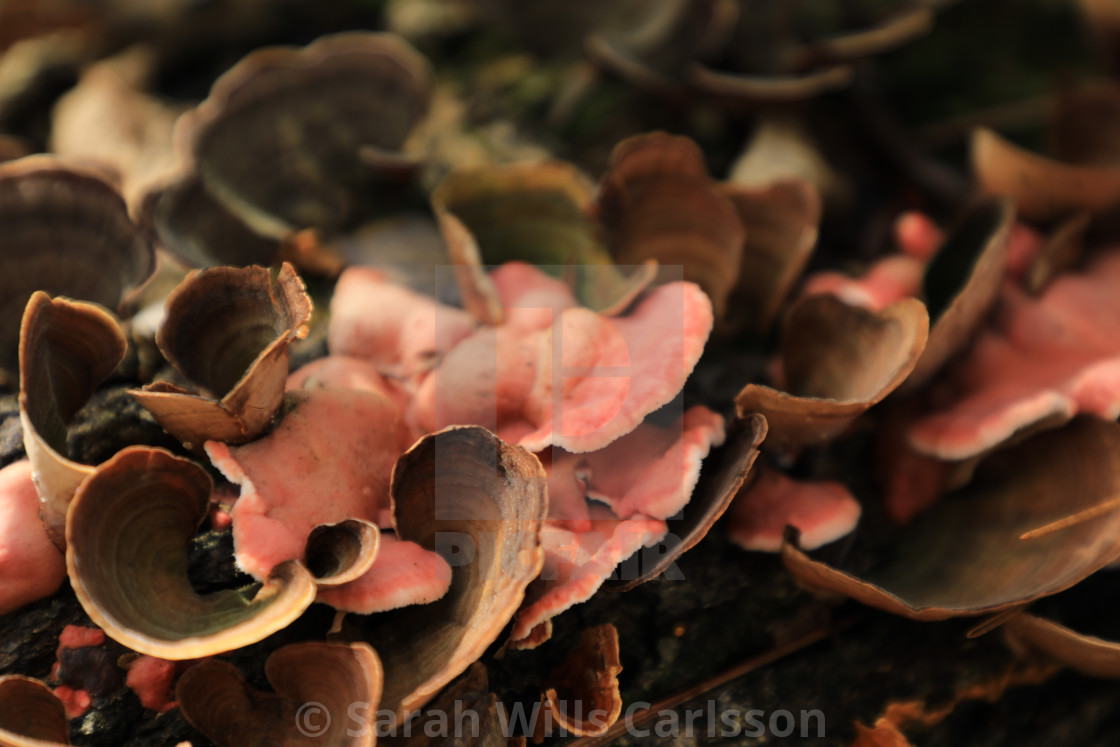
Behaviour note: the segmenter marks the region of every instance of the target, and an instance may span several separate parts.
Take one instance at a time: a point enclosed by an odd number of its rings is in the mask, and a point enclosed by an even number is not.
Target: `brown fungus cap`
[[[784,179],[759,187],[730,184],[721,185],[722,192],[733,204],[746,231],[738,280],[730,298],[725,326],[734,329],[746,328],[761,335],[769,330],[783,304],[805,267],[816,244],[822,207],[818,191],[810,182],[800,179]]]
[[[279,240],[257,234],[207,191],[196,174],[188,174],[147,195],[140,208],[140,221],[159,241],[161,245],[189,266],[196,267],[271,265],[280,250]]]
[[[781,552],[787,568],[805,584],[841,593],[868,605],[917,620],[935,620],[1000,612],[1064,590],[1120,557],[1120,511],[1027,540],[1022,535],[1113,498],[1120,488],[1120,424],[1084,416],[1062,428],[1046,431],[985,459],[967,487],[942,500],[912,524],[889,564],[860,578],[810,558],[796,545],[796,536],[788,538]]]
[[[922,280],[923,296],[929,313],[930,325],[928,344],[902,389],[911,391],[930,381],[946,363],[966,349],[973,340],[997,300],[1007,265],[1009,238],[1016,214],[1014,206],[1005,199],[987,199],[979,202],[966,211],[951,229],[925,270]]]
[[[166,359],[200,390],[195,393],[161,381],[132,392],[133,396],[173,435],[197,450],[207,439],[236,444],[253,440],[268,427],[281,406],[288,369],[290,343],[305,336],[312,305],[303,283],[290,265],[284,263],[274,283],[265,267],[215,268],[193,272],[168,298],[166,317],[157,334],[157,342]]]
[[[69,744],[69,723],[63,703],[58,699],[46,684],[34,679],[18,675],[5,675],[0,678],[0,747],[49,747]]]
[[[830,440],[839,435],[857,418],[899,386],[913,370],[927,343],[928,319],[924,305],[915,299],[902,300],[877,313],[847,304],[827,294],[805,297],[789,313],[782,345],[782,369],[785,391],[750,383],[736,396],[736,405],[741,418],[755,412],[765,415],[769,428],[766,445],[777,450],[789,450]]]
[[[61,550],[65,547],[65,524],[67,509],[78,486],[93,471],[93,467],[72,461],[67,457],[67,424],[86,403],[101,382],[112,373],[125,355],[126,341],[116,320],[105,310],[92,304],[50,298],[45,292],[35,292],[24,311],[20,342],[20,411],[25,447],[34,471],[36,486],[42,502],[40,514],[49,536]]]
[[[155,60],[149,49],[134,47],[93,64],[83,72],[77,85],[61,97],[52,111],[50,150],[61,155],[93,160],[111,167],[119,175],[122,194],[134,216],[146,195],[178,170],[179,159],[172,145],[172,130],[181,110],[141,91],[141,86],[152,76]]]
[[[990,130],[979,129],[973,132],[971,150],[972,169],[982,189],[989,194],[1010,196],[1024,219],[1041,222],[1062,218],[1079,211],[1099,215],[1120,206],[1120,165],[1078,165],[1060,162],[1020,148]]]
[[[35,291],[96,303],[114,310],[149,277],[154,268],[154,252],[136,225],[132,223],[121,195],[99,172],[75,166],[53,156],[34,155],[0,164],[0,224],[4,228],[0,244],[0,275],[6,284],[0,299],[0,380],[10,380],[16,368],[20,314]]]
[[[597,224],[588,215],[592,208],[593,186],[576,168],[564,163],[554,162],[457,170],[445,177],[432,193],[431,202],[440,222],[454,264],[461,265],[497,265],[514,260],[530,262],[549,274],[563,276],[571,282],[575,296],[584,305],[604,314],[620,314],[653,278],[653,267],[643,264],[627,276],[613,264]],[[492,312],[478,315],[485,322],[501,318]],[[472,300],[477,293],[469,284],[463,296]]]
[[[176,132],[184,150],[192,153],[196,169],[207,191],[258,233],[280,239],[297,228],[342,228],[358,216],[368,192],[380,178],[399,179],[399,163],[386,164],[386,155],[398,152],[412,128],[427,111],[433,78],[427,60],[401,38],[391,34],[352,32],[323,37],[304,48],[269,48],[253,52],[216,80],[207,99],[180,120]]]
[[[636,573],[629,573],[625,560],[621,567],[624,571],[620,580],[609,579],[604,582],[604,588],[614,591],[625,591],[657,578],[671,569],[679,558],[703,539],[728,508],[751,472],[759,453],[759,448],[767,434],[767,422],[762,415],[755,413],[734,424],[725,444],[714,450],[705,460],[698,480],[686,505],[681,509],[678,520],[670,519],[668,523],[670,532],[661,543],[660,551],[652,561],[639,552],[642,562]]]
[[[383,681],[381,664],[374,650],[366,644],[342,644],[307,642],[284,646],[271,654],[265,664],[265,674],[275,693],[252,690],[237,667],[225,661],[210,660],[194,665],[183,674],[176,687],[176,695],[184,717],[220,747],[245,747],[249,745],[318,745],[324,747],[371,747],[376,741],[375,716],[378,710]]]
[[[563,729],[577,736],[595,736],[603,734],[619,719],[623,705],[617,676],[622,670],[617,629],[609,623],[584,629],[579,643],[560,666],[550,674],[543,700]]]
[[[1088,676],[1108,678],[1120,678],[1120,643],[1082,634],[1060,624],[1026,613],[1019,613],[1004,624],[1002,630],[1010,646],[1022,654],[1039,656],[1056,662]]]
[[[308,536],[305,552],[306,564],[313,574],[320,588],[338,586],[357,579],[370,569],[378,555],[380,543],[380,532],[376,524],[368,520],[352,518],[338,523],[318,525]]]
[[[683,266],[683,279],[697,283],[711,297],[716,317],[721,318],[726,310],[728,297],[739,275],[745,231],[734,206],[716,187],[708,174],[702,151],[691,139],[659,132],[630,137],[614,147],[597,202],[598,216],[606,229],[608,245],[615,260],[621,264],[637,265],[652,259],[665,266]]]
[[[481,662],[474,662],[465,673],[441,691],[418,716],[410,719],[411,733],[380,738],[379,744],[401,747],[506,747],[516,741],[515,737],[507,738],[505,733],[511,729],[499,709],[497,697],[490,691],[487,669]],[[455,729],[460,724],[464,727]]]
[[[848,65],[838,65],[801,74],[758,74],[754,75],[730,73],[712,70],[702,65],[694,65],[690,71],[691,82],[700,90],[719,97],[758,104],[775,104],[801,101],[847,87],[854,77],[854,70]]]
[[[301,563],[293,561],[279,565],[252,598],[243,590],[225,590],[202,596],[194,592],[187,574],[189,543],[208,513],[212,481],[200,466],[163,450],[145,447],[128,447],[97,468],[80,486],[67,517],[67,567],[73,588],[86,613],[115,640],[139,652],[170,660],[194,659],[232,650],[254,643],[287,626],[311,604],[315,595],[315,580]]]
[[[538,459],[523,448],[504,443],[481,427],[452,427],[422,438],[396,462],[391,487],[397,536],[444,554],[453,569],[451,588],[443,598],[429,605],[408,607],[369,618],[367,636],[378,645],[384,659],[387,683],[382,704],[400,716],[425,704],[444,686],[480,657],[506,626],[522,601],[527,584],[540,572],[543,556],[539,538],[540,525],[547,513],[546,477]]]

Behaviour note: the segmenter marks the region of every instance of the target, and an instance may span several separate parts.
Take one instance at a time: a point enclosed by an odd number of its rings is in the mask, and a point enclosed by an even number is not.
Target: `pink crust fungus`
[[[800,533],[800,548],[808,550],[815,549],[843,537],[855,529],[861,514],[861,505],[842,484],[834,481],[796,481],[771,468],[762,468],[751,484],[742,490],[729,510],[728,537],[744,549],[775,553],[781,551],[785,527],[793,525]]]
[[[134,692],[144,708],[162,713],[169,711],[177,706],[174,694],[175,683],[180,674],[193,662],[171,661],[147,655],[140,655],[127,663],[126,686]]]
[[[68,685],[60,685],[52,689],[53,693],[63,705],[68,719],[79,718],[87,712],[92,703],[92,698],[87,691],[74,688]]]
[[[802,295],[829,293],[852,305],[857,305],[877,311],[903,298],[921,296],[924,273],[946,238],[945,231],[924,214],[916,211],[908,211],[898,216],[893,227],[894,240],[899,252],[878,259],[862,277],[854,278],[835,271],[820,272],[807,279]],[[1042,239],[1032,228],[1017,222],[1012,228],[1008,239],[1007,274],[1012,277],[1019,277],[1027,271],[1042,244]]]
[[[32,479],[32,467],[28,460],[20,460],[0,470],[0,500],[5,508],[0,513],[0,614],[6,614],[31,602],[52,595],[66,579],[65,559],[48,537],[39,516],[40,500]]]
[[[506,304],[506,323],[481,329],[454,347],[420,386],[410,414],[410,424],[427,433],[452,424],[471,423],[491,428],[504,440],[538,452],[551,444],[575,453],[598,450],[635,428],[647,414],[673,399],[700,357],[713,323],[711,303],[697,285],[677,281],[654,289],[623,316],[608,318],[574,304],[560,308],[555,281],[529,266],[508,263],[493,273],[499,294],[510,285],[503,275],[513,272],[526,279],[513,308]]]
[[[95,627],[91,628],[75,625],[66,625],[59,636],[59,645],[56,651],[56,661],[51,671],[52,680],[66,680],[53,689],[54,694],[62,703],[65,709],[67,718],[76,718],[85,714],[92,702],[92,697],[83,679],[98,685],[98,677],[96,672],[63,673],[63,660],[67,651],[100,647],[105,643],[106,637],[102,629]],[[82,663],[96,667],[97,658]],[[73,673],[86,676],[72,677]],[[72,666],[72,661],[67,667]]]
[[[910,443],[921,452],[943,459],[956,460],[979,455],[1027,427],[1042,423],[1066,422],[1079,412],[1089,412],[1111,420],[1120,416],[1120,303],[1114,289],[1120,280],[1120,250],[1101,253],[1085,271],[1057,277],[1036,299],[1012,284],[1005,285],[996,322],[977,341],[968,357],[952,370],[942,401],[948,404],[917,420],[908,431]]]
[[[353,357],[371,361],[382,373],[405,378],[421,375],[437,361],[439,355],[446,352],[472,333],[476,322],[467,312],[441,304],[433,299],[390,282],[382,271],[364,267],[350,267],[340,276],[331,301],[328,345],[332,355]]]
[[[546,557],[540,578],[531,585],[512,632],[513,641],[522,647],[533,647],[547,639],[550,619],[568,608],[591,598],[622,562],[643,548],[661,541],[670,529],[666,521],[687,505],[699,476],[701,463],[712,447],[722,444],[725,438],[723,419],[705,407],[691,407],[668,429],[645,423],[599,451],[578,455],[555,448],[543,454],[549,485],[549,515],[540,534]]]
[[[711,303],[697,285],[680,281],[654,288],[620,316],[607,317],[580,306],[566,284],[523,262],[508,262],[492,272],[489,283],[503,311],[500,325],[467,323],[460,312],[386,283],[379,272],[348,270],[333,301],[330,339],[332,358],[313,373],[296,372],[289,384],[318,380],[358,388],[375,385],[377,372],[343,356],[361,358],[378,370],[400,376],[402,387],[414,393],[407,403],[406,421],[414,437],[451,425],[473,424],[488,427],[504,440],[539,453],[549,469],[550,515],[542,532],[546,571],[533,587],[515,625],[514,641],[540,643],[549,620],[565,608],[590,598],[623,560],[666,536],[666,520],[684,508],[697,481],[701,460],[725,438],[722,418],[703,407],[691,408],[669,429],[641,423],[645,417],[676,397],[700,356],[713,324]],[[383,308],[387,309],[374,323],[367,317]],[[325,602],[333,592],[320,591]]]
[[[292,391],[286,396],[285,414],[270,436],[238,448],[207,441],[206,453],[227,478],[241,486],[241,494],[231,512],[236,560],[241,568],[261,580],[276,566],[286,560],[303,558],[314,528],[358,518],[385,528],[391,525],[388,491],[393,464],[409,441],[401,429],[398,406],[388,394],[371,389],[359,390],[321,388]],[[444,594],[450,582],[450,569],[440,556],[384,535],[372,567],[357,579],[320,592],[320,599],[340,609],[364,614],[433,600]]]

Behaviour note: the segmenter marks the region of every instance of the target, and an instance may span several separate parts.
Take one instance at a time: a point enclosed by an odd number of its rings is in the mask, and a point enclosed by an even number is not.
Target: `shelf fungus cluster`
[[[430,164],[418,138],[436,86],[428,61],[393,34],[343,33],[297,48],[258,49],[222,75],[196,107],[168,108],[141,91],[145,56],[127,54],[92,65],[56,110],[51,144],[63,155],[26,155],[2,142],[0,194],[0,386],[16,386],[25,457],[0,471],[0,615],[54,594],[68,581],[97,641],[123,688],[159,713],[174,708],[213,743],[373,745],[378,727],[437,718],[424,706],[469,702],[488,746],[507,743],[483,661],[546,645],[565,612],[602,592],[680,576],[678,561],[726,515],[725,536],[746,550],[776,553],[801,583],[917,620],[990,615],[1020,653],[1056,658],[1093,675],[1120,675],[1120,646],[1021,611],[1120,559],[1120,307],[1120,249],[1099,239],[1120,206],[1120,178],[1104,140],[1068,132],[1085,102],[1058,111],[1067,164],[1028,153],[983,130],[972,141],[977,191],[944,227],[918,212],[899,217],[893,251],[855,277],[829,270],[805,277],[824,211],[821,189],[807,178],[719,181],[691,138],[654,131],[617,142],[598,181],[560,160],[437,169],[439,180],[418,178]],[[748,30],[737,2],[578,3],[581,20],[534,41],[562,55],[583,44],[600,65],[661,93],[688,88],[759,103],[799,99],[847,83],[850,62],[926,31],[935,3],[920,2],[872,31],[767,51],[759,61],[735,57]],[[540,702],[568,732],[602,736],[623,710],[618,681],[625,642],[610,624],[588,628],[569,658],[540,683]],[[12,673],[0,677],[0,744],[66,744],[70,717],[93,698]],[[902,524],[889,561],[851,569],[809,552],[861,533],[860,518],[871,506]],[[377,220],[409,200],[429,206],[416,231],[437,248],[382,257]],[[514,26],[538,29],[554,4],[492,2]],[[94,419],[109,436],[95,459],[78,447],[75,423]],[[850,453],[874,452],[875,487],[837,466]],[[640,14],[649,34],[621,36],[607,7]],[[116,389],[148,429],[112,429],[126,407],[98,399]],[[84,132],[112,109],[118,148]],[[777,73],[756,77],[717,72],[700,61]],[[568,709],[572,701],[593,704],[601,720]],[[307,703],[326,709],[318,722],[302,722]]]

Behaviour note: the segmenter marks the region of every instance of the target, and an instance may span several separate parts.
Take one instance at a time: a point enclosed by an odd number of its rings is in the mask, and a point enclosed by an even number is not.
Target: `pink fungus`
[[[794,481],[774,469],[763,468],[752,483],[741,491],[729,509],[728,534],[730,539],[745,549],[768,552],[780,552],[786,525],[792,525],[800,531],[800,547],[808,551],[848,535],[856,526],[861,514],[861,505],[842,484],[832,481]]]
[[[29,461],[21,460],[0,469],[0,500],[5,508],[0,513],[0,614],[6,614],[34,601],[50,596],[58,589],[66,578],[65,558],[48,538],[39,516],[40,500],[32,479],[32,468]]]
[[[1108,419],[1120,417],[1120,297],[1114,291],[1120,281],[1120,251],[1114,250],[1099,255],[1086,271],[1060,276],[1051,282],[1040,297],[1033,298],[1014,285],[1006,283],[994,327],[982,334],[966,358],[953,368],[944,386],[933,394],[940,405],[912,425],[908,432],[910,443],[921,452],[947,460],[957,460],[981,454],[1034,424],[1064,422],[1079,412],[1089,412]]]

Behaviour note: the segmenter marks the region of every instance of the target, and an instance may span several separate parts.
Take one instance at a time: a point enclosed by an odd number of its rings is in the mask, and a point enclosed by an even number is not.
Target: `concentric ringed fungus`
[[[691,139],[660,132],[654,132],[629,138],[617,145],[612,152],[608,170],[603,179],[597,203],[598,216],[605,228],[611,252],[617,263],[636,265],[653,258],[662,266],[683,266],[683,280],[697,283],[711,298],[716,318],[722,318],[727,309],[728,297],[738,280],[745,232],[734,205],[716,187],[709,176],[702,151]]]
[[[770,329],[781,307],[808,262],[816,243],[822,208],[820,194],[811,183],[802,179],[784,179],[759,187],[730,184],[721,185],[722,192],[733,204],[746,231],[746,236],[741,258],[739,277],[730,298],[725,326],[731,329],[747,328],[760,334]]]
[[[789,314],[782,344],[782,372],[787,392],[750,383],[736,396],[736,405],[741,418],[755,412],[765,415],[769,430],[763,449],[790,449],[825,442],[841,434],[854,420],[897,388],[914,369],[927,344],[928,318],[924,305],[915,299],[904,299],[877,313],[845,303],[829,295],[815,295],[802,299]]]
[[[929,340],[912,373],[903,386],[904,391],[911,391],[925,384],[951,359],[966,349],[998,298],[1008,260],[1009,241],[1016,214],[1014,205],[1008,199],[989,199],[980,202],[967,211],[950,231],[925,270],[922,279],[922,288],[930,319]]]
[[[378,711],[383,681],[380,659],[369,645],[304,642],[285,646],[272,653],[265,663],[265,675],[275,693],[260,692],[251,688],[238,668],[223,660],[209,660],[194,665],[182,675],[176,687],[176,695],[185,718],[220,747],[243,747],[247,745],[328,745],[332,747],[372,747],[375,743],[374,716]]]
[[[478,262],[493,266],[516,260],[538,265],[544,272],[569,278],[578,302],[605,315],[621,313],[654,278],[654,264],[638,265],[628,277],[612,261],[598,227],[588,214],[592,208],[593,186],[577,169],[561,161],[534,164],[458,170],[445,177],[432,193],[431,202],[455,263],[469,268]],[[492,309],[482,315],[484,321],[494,321]],[[473,296],[474,284],[466,284],[467,298]]]
[[[481,427],[472,426],[451,427],[420,439],[395,465],[391,487],[395,527],[400,538],[442,553],[452,568],[451,588],[442,599],[422,607],[408,607],[368,618],[368,639],[377,643],[384,660],[387,681],[382,705],[401,716],[424,705],[443,687],[479,658],[510,620],[523,599],[526,586],[539,573],[544,559],[538,531],[547,513],[546,475],[538,459],[525,449],[505,443]]]
[[[945,460],[959,460],[978,456],[1017,435],[1066,422],[1080,412],[1114,420],[1120,413],[1120,390],[1115,372],[1120,349],[1118,341],[1116,280],[1120,279],[1120,251],[1108,251],[1097,254],[1083,271],[1066,273],[1052,280],[1037,299],[1013,285],[1005,286],[994,323],[980,336],[966,357],[952,369],[944,388],[951,395],[908,426],[907,439],[917,451]]]
[[[1015,616],[1003,625],[1002,630],[1010,646],[1019,652],[1040,655],[1089,676],[1108,678],[1120,678],[1120,644],[1094,636],[1082,634],[1055,622],[1024,612]]]
[[[139,652],[170,660],[201,658],[252,644],[289,625],[314,601],[315,578],[296,560],[277,566],[264,586],[250,599],[243,590],[225,590],[202,596],[193,591],[187,573],[189,542],[208,513],[212,482],[201,466],[162,450],[148,447],[128,447],[97,468],[80,486],[67,517],[67,570],[79,601],[94,622],[115,640]]]
[[[1030,537],[1031,532],[1078,512],[1093,508],[1120,493],[1120,424],[1084,416],[1059,429],[1049,430],[986,458],[967,487],[940,501],[913,523],[889,564],[860,578],[810,558],[797,547],[796,536],[788,537],[782,549],[783,562],[796,577],[808,585],[836,591],[868,605],[912,619],[933,620],[989,614],[1014,608],[1071,587],[1120,556],[1120,512],[1114,512],[1042,536]]]
[[[697,482],[687,502],[681,510],[677,520],[669,519],[670,534],[665,537],[659,549],[664,550],[651,562],[643,562],[638,572],[633,574],[623,574],[621,578],[604,580],[604,587],[613,591],[626,591],[648,581],[656,579],[669,570],[678,558],[702,540],[728,508],[751,472],[759,453],[759,448],[766,437],[768,426],[764,417],[756,413],[744,418],[728,436],[728,442],[721,448],[715,449],[705,460]]]
[[[154,268],[154,252],[138,227],[132,223],[121,195],[100,173],[70,165],[60,158],[36,155],[0,164],[0,223],[5,227],[0,243],[0,275],[6,283],[0,301],[0,381],[7,381],[16,366],[20,314],[35,291],[96,303],[114,310],[149,277]]]
[[[18,675],[5,675],[0,678],[0,746],[5,747],[56,747],[70,744],[69,733],[69,724],[64,705],[44,683],[34,679]]]
[[[282,403],[292,341],[305,337],[312,304],[301,279],[286,262],[273,283],[264,267],[232,268],[225,267],[194,271],[167,299],[167,315],[157,334],[157,342],[166,359],[201,390],[197,394],[166,382],[158,382],[130,392],[166,430],[191,448],[200,448],[207,439],[236,444],[253,440],[269,426]]]
[[[67,509],[78,486],[95,468],[70,460],[67,456],[67,424],[86,403],[101,382],[112,373],[125,356],[127,342],[115,318],[103,309],[93,304],[50,298],[45,292],[35,292],[24,311],[20,342],[20,413],[25,446],[41,501],[40,515],[51,539],[62,550],[65,546],[65,520]]]
[[[604,734],[619,718],[623,705],[619,688],[618,675],[622,670],[617,629],[610,623],[591,627],[583,631],[579,644],[568,657],[548,678],[549,685],[543,696],[543,701],[562,728],[577,736],[596,736]]]
[[[981,128],[973,133],[971,145],[972,168],[978,182],[986,193],[1013,197],[1020,214],[1030,221],[1046,221],[1067,217],[1079,210],[1098,215],[1120,206],[1120,168],[1113,166],[1076,165],[1064,163],[1041,156],[1018,147],[990,130]]]
[[[206,191],[257,233],[279,239],[300,228],[340,229],[356,217],[370,188],[380,179],[399,179],[405,158],[398,152],[413,126],[426,114],[432,86],[432,74],[427,60],[402,39],[392,34],[353,32],[322,37],[303,49],[271,47],[248,55],[215,82],[207,99],[177,123],[176,136],[182,149],[190,152]],[[268,176],[262,172],[262,164],[268,164]]]
[[[407,442],[400,426],[398,408],[374,371],[365,390],[326,387],[295,390],[286,395],[282,418],[268,435],[244,446],[234,447],[210,441],[204,446],[214,465],[241,490],[231,513],[235,557],[238,567],[263,582],[277,565],[289,560],[304,560],[319,582],[321,600],[339,609],[366,615],[403,605],[429,602],[446,592],[451,571],[439,557],[377,530],[390,525],[389,483],[392,466]]]
[[[334,524],[325,524],[315,527],[308,537],[305,552],[306,564],[315,577],[320,588],[341,585],[355,580],[370,569],[377,557],[380,544],[380,532],[375,523],[361,519],[350,519]]]

